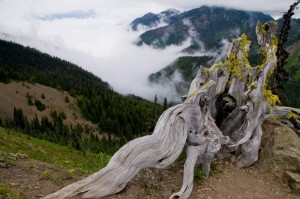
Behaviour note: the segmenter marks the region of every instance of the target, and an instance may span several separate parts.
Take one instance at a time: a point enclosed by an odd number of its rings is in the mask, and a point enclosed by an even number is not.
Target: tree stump
[[[257,160],[262,134],[262,123],[267,119],[275,118],[279,119],[290,120],[292,124],[300,124],[299,119],[300,112],[298,109],[278,106],[279,98],[270,91],[268,84],[268,80],[276,66],[276,60],[277,40],[275,36],[276,23],[269,22],[263,25],[258,23],[256,27],[256,33],[261,52],[264,57],[264,61],[261,65],[252,67],[247,59],[251,43],[244,34],[232,43],[226,60],[208,68],[200,67],[197,75],[191,84],[188,95],[183,97],[184,102],[168,109],[161,115],[152,134],[130,141],[116,152],[106,167],[86,178],[67,186],[60,190],[45,197],[45,199],[56,198],[66,198],[81,194],[83,198],[99,198],[120,192],[133,177],[143,168],[165,168],[174,162],[181,153],[186,145],[187,157],[184,167],[184,175],[182,189],[178,192],[173,194],[170,198],[188,198],[193,189],[194,166],[200,163],[204,172],[209,175],[211,163],[215,157],[220,158],[234,156],[236,165],[240,167],[246,167],[251,165]]]

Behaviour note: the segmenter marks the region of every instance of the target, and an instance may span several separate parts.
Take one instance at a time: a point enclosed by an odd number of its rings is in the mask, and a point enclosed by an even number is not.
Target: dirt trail
[[[240,169],[235,167],[228,161],[219,161],[217,165],[219,172],[215,172],[213,175],[205,179],[200,183],[195,182],[193,191],[190,198],[193,199],[203,198],[208,199],[234,198],[259,199],[278,199],[287,198],[295,199],[300,197],[292,194],[290,190],[277,179],[269,173],[260,173],[256,167]],[[6,168],[0,168],[0,182],[16,190],[21,190],[30,198],[39,198],[53,192],[58,189],[72,182],[79,180],[79,177],[74,177],[66,175],[63,168],[38,161],[29,159],[18,160],[17,165]],[[146,169],[140,172],[128,186],[121,193],[105,198],[108,199],[160,199],[169,198],[172,193],[180,190],[182,182],[183,170],[182,164],[177,163],[164,170],[150,169]],[[46,171],[51,172],[48,176]]]

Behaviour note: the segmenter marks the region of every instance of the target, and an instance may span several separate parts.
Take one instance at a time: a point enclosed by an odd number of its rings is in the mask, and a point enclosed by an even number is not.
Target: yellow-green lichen
[[[210,80],[210,81],[205,84],[205,85],[200,88],[200,92],[204,92],[208,90],[207,89],[216,84],[216,82],[212,80]]]
[[[267,32],[268,33],[266,29],[267,29],[267,25],[266,27],[267,24],[259,24],[258,29],[259,27],[259,32],[260,30],[261,34],[265,36],[266,34],[267,36]]]
[[[273,47],[276,54],[278,47],[278,41],[276,36],[272,36],[272,49]]]
[[[257,88],[257,82],[255,81],[253,82],[249,85],[246,86],[250,87],[251,90],[253,90]]]
[[[274,94],[273,94],[271,90],[267,90],[266,87],[263,92],[263,96],[267,103],[270,107],[274,107],[278,105],[279,103],[280,105],[280,100],[278,96]]]
[[[196,90],[191,91],[188,96],[189,97],[194,96],[201,90],[197,89],[194,89]]]
[[[248,57],[248,53],[250,45],[251,45],[251,41],[247,39],[247,36],[244,32],[241,37],[240,43],[239,47],[241,51],[242,50],[247,56],[245,57]]]
[[[263,50],[260,47],[259,50],[263,56],[263,64],[259,66],[259,69],[262,70],[265,66],[268,60],[274,56],[275,56],[278,48],[278,41],[276,37],[277,36],[272,36],[271,39],[271,44],[267,49]],[[268,53],[270,49],[274,51],[274,53]],[[276,68],[276,65],[275,66]]]
[[[267,89],[267,87],[269,83],[269,79],[272,78],[274,71],[275,67],[276,69],[277,64],[275,63],[274,67],[269,70],[268,73],[267,77],[265,81],[264,90],[264,97],[268,104],[269,105],[272,107],[277,106],[279,103],[280,105],[280,100],[278,96],[273,94],[271,90]],[[267,65],[267,61],[272,57],[269,56],[276,55],[272,53],[268,53],[266,52],[270,49],[266,49],[263,54],[265,59],[264,63],[260,66],[259,70],[263,70],[263,68]],[[269,48],[273,49],[274,51],[275,54],[277,50],[277,38],[274,36],[272,36],[272,44]]]
[[[251,41],[247,39],[247,38],[246,34],[242,34],[241,38],[234,40],[234,46],[237,48],[233,48],[230,54],[226,64],[230,66],[230,72],[232,77],[239,77],[239,81],[243,81],[244,77],[242,76],[246,75],[242,73],[246,70],[248,70],[249,66],[251,68],[248,58],[249,46],[251,45]]]
[[[224,69],[225,65],[221,62],[214,64],[210,67],[210,70],[215,70],[219,68],[219,67],[223,67]]]
[[[258,31],[264,36],[266,36],[268,34],[268,30],[272,27],[269,27],[273,25],[271,24],[263,24],[259,22],[257,25],[258,29]],[[279,24],[275,23],[274,22],[275,27],[273,28],[277,29],[277,25]]]
[[[287,119],[297,119],[300,117],[298,115],[294,113],[290,110],[288,111],[289,115],[288,114]]]
[[[197,95],[197,94],[203,92],[201,93],[207,92],[208,89],[215,84],[216,84],[216,82],[212,80],[209,81],[203,85],[200,89],[195,89],[188,94],[188,97],[191,97]]]

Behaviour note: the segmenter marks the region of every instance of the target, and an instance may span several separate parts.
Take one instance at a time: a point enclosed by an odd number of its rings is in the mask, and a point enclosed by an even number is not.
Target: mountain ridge
[[[137,45],[149,45],[155,48],[164,48],[171,45],[180,45],[190,37],[192,41],[191,45],[185,50],[192,52],[196,49],[202,49],[197,40],[199,40],[204,43],[207,49],[217,48],[220,47],[220,41],[224,38],[231,40],[238,35],[235,34],[237,28],[241,33],[246,32],[251,40],[255,35],[255,26],[258,20],[263,23],[270,20],[274,20],[270,15],[266,15],[260,12],[253,12],[214,6],[215,7],[202,6],[202,7],[193,9],[182,13],[176,16],[168,25],[147,31],[140,35]],[[218,28],[218,32],[214,31]]]

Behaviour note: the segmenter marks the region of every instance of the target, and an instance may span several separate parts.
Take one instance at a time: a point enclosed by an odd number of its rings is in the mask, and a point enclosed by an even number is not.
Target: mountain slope
[[[188,87],[195,76],[198,70],[200,65],[204,66],[208,66],[211,61],[212,61],[213,57],[205,56],[200,57],[196,56],[182,56],[184,57],[180,57],[172,63],[161,70],[148,76],[148,81],[152,84],[157,84],[164,85],[166,86],[170,84],[174,84],[176,90],[179,95],[180,96],[185,95]]]
[[[152,30],[150,30],[140,35],[140,39],[137,45],[147,44],[145,45],[150,45],[156,48],[164,48],[171,45],[180,45],[189,38],[191,38],[191,45],[186,50],[190,52],[203,48],[200,43],[203,42],[206,49],[218,48],[220,47],[220,43],[223,38],[230,40],[245,32],[247,33],[250,39],[253,39],[255,35],[255,26],[258,20],[263,23],[274,19],[270,16],[259,12],[248,12],[239,10],[223,8],[224,7],[214,7],[202,6],[202,7],[185,12],[177,15],[169,25]]]
[[[285,96],[284,104],[286,105],[300,108],[300,40],[292,45],[290,45],[287,49],[290,54],[288,60],[288,64],[287,62],[286,69],[288,70],[290,79],[284,84],[283,92]]]
[[[296,42],[300,40],[300,19],[298,19],[292,18],[290,24],[291,29],[289,31],[288,41],[286,42],[286,46],[290,46],[294,44]],[[278,29],[280,29],[282,27],[283,23],[283,19],[281,18],[277,20],[276,20],[278,24]]]
[[[42,117],[46,117],[51,118],[51,112],[55,111],[59,113],[62,112],[65,114],[65,124],[74,126],[77,124],[91,128],[95,131],[97,130],[97,125],[89,121],[82,117],[80,113],[80,109],[77,104],[76,99],[71,96],[66,92],[59,91],[56,89],[38,84],[34,84],[22,82],[12,82],[5,84],[0,82],[0,118],[4,119],[7,118],[13,118],[13,113],[14,107],[23,109],[23,113],[28,119],[30,122],[35,116],[36,113],[40,122]],[[40,110],[34,105],[28,104],[29,96],[32,101],[38,100],[45,105],[45,110]]]
[[[55,88],[62,89],[67,91],[74,90],[75,94],[81,94],[96,87],[102,90],[106,90],[111,91],[111,89],[107,82],[103,82],[101,79],[77,66],[68,62],[55,57],[52,57],[46,53],[42,53],[35,49],[27,47],[14,43],[0,40],[0,82],[6,82],[12,79],[23,81],[30,81],[39,83]]]

